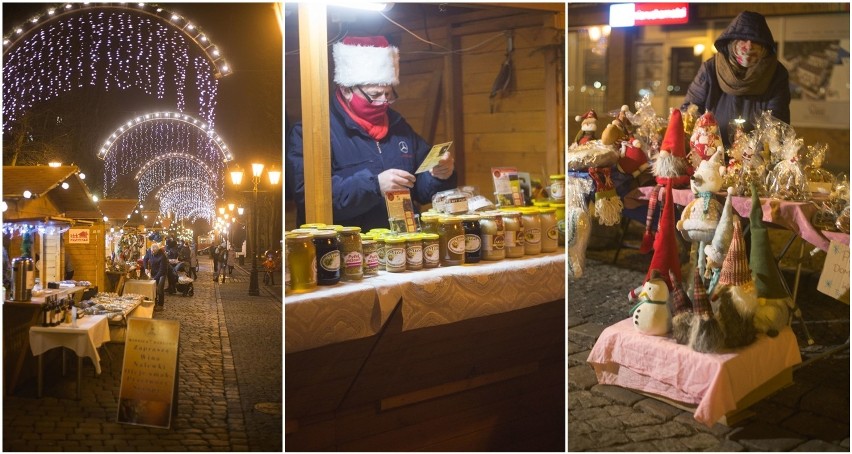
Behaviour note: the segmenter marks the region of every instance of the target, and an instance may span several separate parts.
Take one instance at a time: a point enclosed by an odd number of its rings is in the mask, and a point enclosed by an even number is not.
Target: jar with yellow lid
[[[384,237],[385,241],[385,247],[386,271],[391,272],[404,272],[406,269],[406,238],[400,235],[388,235]]]
[[[406,240],[406,270],[419,270],[423,268],[423,248],[422,237],[418,234],[409,234],[404,235]]]
[[[451,266],[464,264],[465,244],[465,234],[461,219],[456,216],[446,216],[439,219],[439,238],[440,260],[441,266]]]
[[[438,221],[440,217],[439,213],[426,212],[421,214],[420,219],[420,231],[423,233],[431,233],[438,234]]]
[[[550,197],[552,201],[563,202],[565,197],[565,182],[566,178],[564,174],[558,174],[556,175],[550,175]]]
[[[541,218],[538,209],[531,207],[520,209],[524,231],[524,247],[526,255],[536,255],[541,253]]]
[[[541,223],[541,252],[553,252],[558,250],[558,233],[556,215],[556,208],[550,207],[539,208]]]
[[[440,237],[438,234],[430,233],[422,233],[421,235],[423,243],[423,268],[434,268],[440,266]]]
[[[378,275],[379,267],[378,243],[374,240],[372,236],[368,235],[362,238],[362,250],[364,263],[363,264],[363,272],[364,276],[371,276]]]
[[[288,261],[287,265],[290,273],[290,290],[297,293],[309,291],[317,287],[316,250],[313,241],[313,235],[300,233],[291,233],[286,238],[287,257]]]
[[[465,233],[465,264],[478,263],[482,257],[482,250],[481,227],[480,216],[476,214],[460,215]]]
[[[501,212],[488,212],[480,214],[480,222],[482,245],[482,259],[492,261],[501,260],[505,258],[505,232]]]
[[[524,231],[520,212],[516,211],[502,211],[502,215],[505,232],[504,234],[505,244],[505,257],[510,258],[522,257],[525,255],[524,236]]]
[[[318,229],[326,227],[326,223],[308,223],[300,225],[300,229]]]
[[[336,231],[331,230],[317,229],[313,235],[313,240],[316,251],[316,259],[317,281],[317,285],[332,285],[337,284],[340,280],[340,245]]]
[[[345,281],[357,281],[363,279],[363,252],[360,233],[360,227],[345,227],[340,230],[339,235],[340,240],[342,268],[341,273],[341,279]]]

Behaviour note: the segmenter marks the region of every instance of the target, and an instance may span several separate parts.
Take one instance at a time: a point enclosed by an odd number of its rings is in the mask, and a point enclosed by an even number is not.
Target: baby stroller
[[[178,280],[174,288],[184,296],[194,296],[194,290],[193,279],[188,276],[187,272],[182,271],[178,273]]]

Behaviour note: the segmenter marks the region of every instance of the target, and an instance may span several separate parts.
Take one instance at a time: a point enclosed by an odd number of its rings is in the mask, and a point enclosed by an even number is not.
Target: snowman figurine
[[[633,319],[634,327],[642,333],[647,335],[664,336],[671,330],[671,314],[668,303],[669,291],[667,284],[658,270],[654,269],[639,294],[637,304],[631,309],[630,313]]]

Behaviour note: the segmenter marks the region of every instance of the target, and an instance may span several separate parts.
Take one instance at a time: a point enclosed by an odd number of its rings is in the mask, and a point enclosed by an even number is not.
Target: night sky
[[[268,165],[274,163],[278,169],[282,169],[283,138],[282,111],[282,32],[272,3],[161,3],[164,9],[183,15],[199,26],[219,48],[233,70],[231,74],[219,80],[215,117],[216,131],[229,147],[235,162],[246,169],[253,160],[260,160]],[[153,100],[116,90],[99,99],[103,105],[96,114],[78,127],[90,129],[92,136],[107,136],[116,124],[115,116],[124,118],[150,111]],[[13,27],[54,4],[3,3],[3,36]],[[78,151],[75,161],[88,175],[103,175],[102,161],[96,158],[97,149]],[[102,178],[86,180],[94,193],[101,192]]]

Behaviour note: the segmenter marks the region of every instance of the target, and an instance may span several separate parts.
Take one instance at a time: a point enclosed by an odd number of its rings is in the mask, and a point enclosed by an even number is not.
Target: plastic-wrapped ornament
[[[766,189],[770,197],[786,200],[799,201],[810,199],[810,193],[804,172],[798,162],[798,153],[803,144],[803,139],[788,137],[786,142],[779,147],[777,154],[783,158],[772,169],[767,176]]]
[[[684,132],[685,136],[690,137],[693,133],[696,122],[699,116],[698,111],[698,106],[694,104],[690,103],[686,110],[683,114],[683,118]]]
[[[648,92],[642,96],[641,100],[634,103],[636,110],[635,114],[630,114],[630,111],[626,112],[626,116],[635,127],[635,136],[643,145],[642,147],[650,159],[654,159],[659,152],[662,139],[666,128],[668,124],[668,119],[658,116],[652,105],[652,94]]]
[[[787,150],[785,145],[795,140],[796,136],[795,130],[788,124],[776,118],[771,115],[771,110],[763,112],[758,119],[756,128],[760,133],[761,139],[764,145],[762,158],[768,164],[768,168],[773,168],[779,162],[786,159]]]
[[[814,196],[820,195],[825,196],[829,195],[835,182],[835,177],[829,172],[822,168],[823,163],[829,146],[825,144],[819,143],[807,146],[802,162],[805,174],[808,180],[809,189]]]
[[[565,243],[568,254],[568,277],[578,278],[582,277],[585,265],[586,251],[591,232],[591,219],[586,208],[585,197],[591,190],[591,182],[585,179],[569,177],[566,181],[565,220]]]
[[[841,212],[836,221],[835,225],[838,230],[845,233],[850,233],[850,207],[847,205]]]

